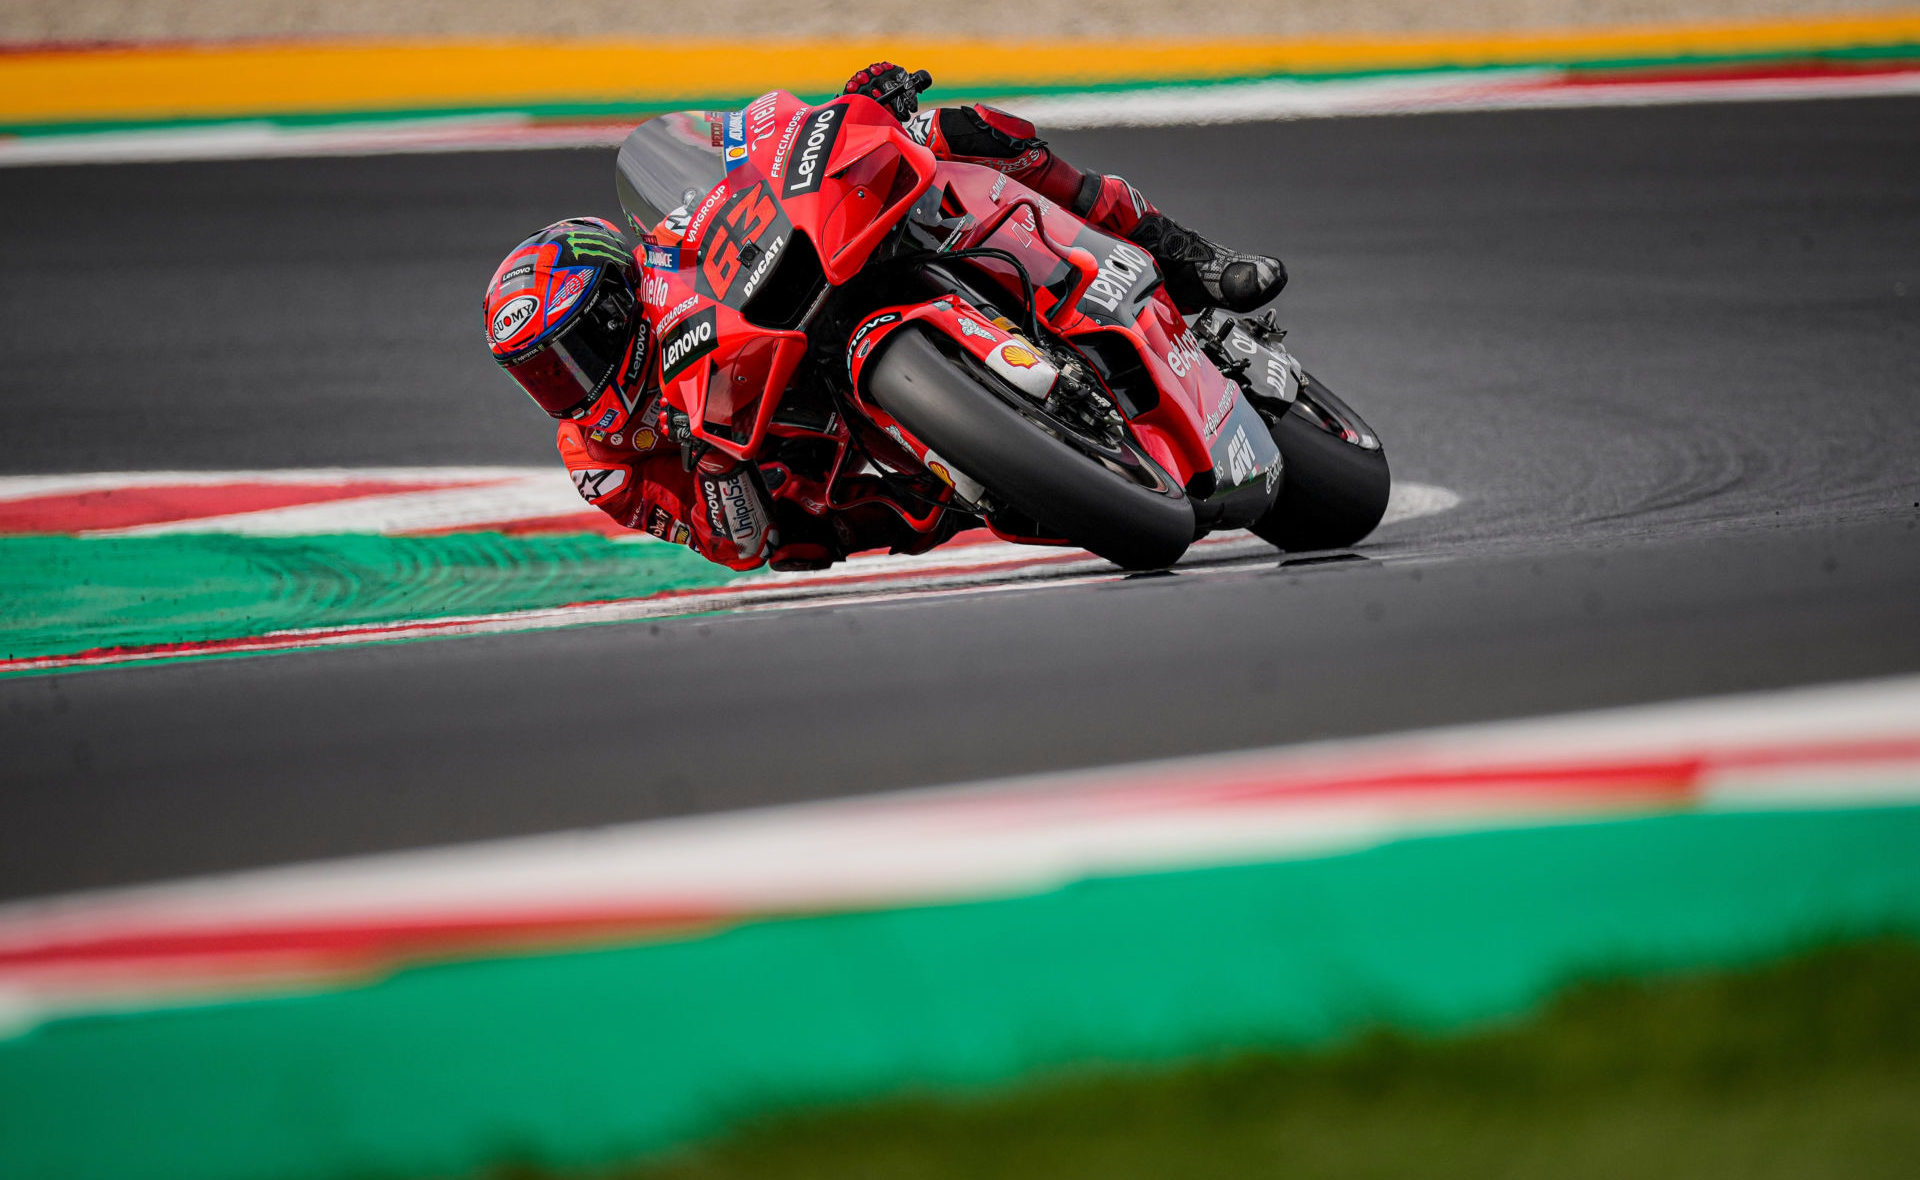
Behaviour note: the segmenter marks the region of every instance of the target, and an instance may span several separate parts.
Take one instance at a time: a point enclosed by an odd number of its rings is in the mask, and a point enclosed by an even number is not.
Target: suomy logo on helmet
[[[799,134],[795,147],[796,153],[785,181],[782,196],[791,197],[816,191],[840,129],[842,108],[837,106],[826,106],[815,111]]]
[[[528,321],[533,318],[539,307],[539,301],[531,296],[521,296],[507,302],[492,318],[489,327],[490,342],[498,344],[511,340]]]

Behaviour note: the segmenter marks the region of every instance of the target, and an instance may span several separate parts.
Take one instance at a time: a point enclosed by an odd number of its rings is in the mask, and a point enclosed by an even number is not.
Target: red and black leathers
[[[1247,313],[1274,299],[1286,285],[1287,273],[1279,258],[1230,250],[1167,218],[1123,178],[1081,171],[1048,149],[1032,123],[987,105],[926,111],[905,121],[911,135],[943,157],[991,167],[1006,173],[1099,228],[1145,248],[1158,262],[1169,294],[1181,311],[1193,315],[1213,306]]]
[[[940,108],[922,112],[905,123],[910,135],[943,158],[984,165],[1003,172],[1106,231],[1129,239],[1145,220],[1160,212],[1123,178],[1080,170],[1050,150],[1031,122],[983,104],[966,107]]]
[[[750,466],[710,450],[688,469],[656,387],[634,395],[616,383],[582,420],[561,422],[556,435],[561,457],[581,495],[623,527],[646,532],[669,542],[686,544],[710,560],[739,570],[763,564],[772,554],[774,542],[765,500]]]

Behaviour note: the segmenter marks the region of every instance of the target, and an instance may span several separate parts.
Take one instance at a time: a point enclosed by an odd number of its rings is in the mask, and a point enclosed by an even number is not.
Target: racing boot
[[[1231,251],[1165,217],[1139,190],[1119,176],[1083,171],[1051,150],[1031,122],[984,104],[922,112],[906,123],[911,136],[945,158],[981,164],[1005,172],[1103,231],[1128,239],[1146,249],[1161,267],[1169,293],[1182,312],[1191,315],[1213,307],[1241,313],[1250,312],[1275,298],[1286,285],[1287,273],[1279,258]]]
[[[1253,312],[1279,295],[1289,279],[1283,263],[1273,256],[1246,254],[1228,249],[1156,212],[1145,215],[1127,237],[1152,255],[1165,277],[1166,289],[1181,312],[1191,315],[1212,307],[1238,313]]]
[[[1232,251],[1167,218],[1132,185],[1119,176],[1080,172],[1052,153],[1029,184],[1102,230],[1130,240],[1151,253],[1164,275],[1167,291],[1183,314],[1192,315],[1213,307],[1241,313],[1251,312],[1278,296],[1287,282],[1287,272],[1279,258]]]

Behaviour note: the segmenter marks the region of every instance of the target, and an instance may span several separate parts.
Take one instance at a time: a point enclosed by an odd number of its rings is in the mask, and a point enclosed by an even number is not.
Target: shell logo
[[[1040,358],[1029,348],[1021,344],[1009,341],[1001,348],[1001,358],[1010,365],[1022,369],[1032,369],[1040,363]]]

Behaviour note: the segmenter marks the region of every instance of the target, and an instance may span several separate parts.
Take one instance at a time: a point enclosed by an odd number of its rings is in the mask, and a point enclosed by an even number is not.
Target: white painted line
[[[1066,129],[1123,126],[1198,125],[1276,120],[1526,109],[1565,109],[1861,97],[1920,93],[1920,71],[1865,76],[1560,85],[1560,70],[1516,70],[1323,82],[1285,80],[1010,99],[1000,104],[1045,127]]]
[[[558,463],[540,467],[408,467],[201,471],[118,472],[0,477],[0,503],[38,498],[148,489],[251,484],[333,486],[354,484],[439,485],[435,488],[382,494],[375,492],[346,499],[87,531],[88,536],[145,536],[212,533],[261,536],[324,535],[346,533],[418,533],[586,515],[595,512],[580,496]],[[1047,560],[1079,551],[997,543],[944,547],[916,557],[868,554],[836,567],[836,576],[870,568],[901,572],[992,564],[1019,555],[1020,560]],[[1448,510],[1459,504],[1459,495],[1440,486],[1414,482],[1394,484],[1382,526]],[[764,575],[770,580],[803,581],[819,577],[813,573]],[[636,531],[634,540],[654,540]]]
[[[996,540],[952,544],[915,557],[868,553],[821,571],[753,571],[728,584],[637,598],[478,615],[407,619],[334,627],[281,630],[254,636],[87,654],[56,655],[0,661],[0,672],[14,674],[129,664],[211,655],[264,654],[381,642],[514,633],[732,611],[762,612],[852,605],[1036,586],[1062,587],[1125,577],[1108,562],[1076,549],[1017,545]],[[293,512],[304,526],[322,520],[325,532],[355,532],[380,523],[438,527],[457,510],[498,523],[496,513],[433,492],[337,502],[333,504],[215,518],[229,532],[248,517],[285,521]],[[1189,573],[1232,562],[1278,555],[1266,542],[1240,531],[1202,538],[1177,567]],[[1460,503],[1458,494],[1433,484],[1395,484],[1381,528],[1448,510]],[[209,529],[171,526],[136,532],[203,532]],[[194,473],[193,479],[220,484],[223,473]],[[288,535],[255,522],[252,535]],[[25,479],[87,481],[107,477],[20,477]],[[649,544],[664,543],[642,533],[630,539]],[[80,482],[89,491],[113,485]],[[337,514],[321,515],[322,508],[339,508]],[[353,505],[371,506],[355,516]]]
[[[121,471],[0,476],[0,501],[147,487],[196,487],[246,483],[312,485],[367,483],[413,483],[444,482],[451,485],[488,483],[540,476],[556,478],[570,485],[558,463],[544,467],[498,466],[344,467],[219,470]]]
[[[1912,805],[1920,801],[1920,677],[1692,701],[1129,765],[339,860],[0,905],[0,1006],[20,1023],[113,997],[189,985],[201,991],[254,987],[274,936],[298,951],[304,931],[400,929],[471,922],[555,922],[572,915],[667,914],[746,916],[1026,895],[1088,877],[1332,855],[1415,835],[1542,825],[1695,808],[1736,811]],[[225,952],[194,940],[232,938]]]
[[[221,533],[252,536],[286,536],[349,533],[399,534],[454,530],[484,525],[537,521],[596,512],[580,495],[558,465],[517,476],[463,487],[379,495],[115,529],[92,531],[84,535],[127,536]]]
[[[87,132],[0,140],[0,167],[71,164],[114,164],[206,160],[385,155],[617,146],[638,121],[611,123],[538,123],[523,113],[508,113],[294,127],[259,121],[137,131]]]
[[[1138,90],[996,99],[1001,104],[1047,127],[1063,129],[1120,126],[1189,125],[1253,121],[1519,109],[1556,109],[1839,98],[1920,93],[1920,71],[1844,76],[1681,80],[1563,85],[1567,73],[1559,68],[1525,68],[1318,81],[1274,80],[1231,84],[1151,87]],[[538,121],[519,111],[294,127],[256,120],[186,128],[57,134],[0,139],[0,167],[297,157],[353,156],[616,146],[638,121]]]

